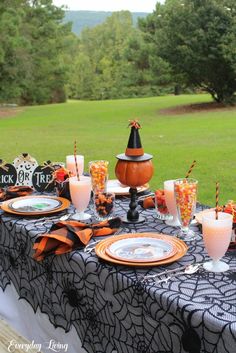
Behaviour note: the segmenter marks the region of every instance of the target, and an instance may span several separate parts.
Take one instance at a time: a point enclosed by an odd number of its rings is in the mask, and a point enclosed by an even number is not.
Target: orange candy
[[[164,190],[160,189],[159,189],[155,191],[155,196],[156,206],[159,212],[163,214],[167,214],[168,212],[167,205],[166,207],[165,199]]]
[[[176,204],[179,209],[179,211],[183,227],[184,226],[188,226],[192,218],[193,207],[195,206],[196,200],[197,187],[196,184],[192,184],[182,183],[183,184],[179,184],[175,185]]]
[[[109,162],[108,161],[104,161],[100,160],[102,161],[93,161],[89,163],[91,179],[92,183],[92,188],[94,192],[101,192],[105,191],[106,187],[106,183],[108,178],[108,166]]]

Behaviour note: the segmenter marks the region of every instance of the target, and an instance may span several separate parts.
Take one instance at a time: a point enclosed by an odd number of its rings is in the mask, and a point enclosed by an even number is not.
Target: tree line
[[[0,7],[0,101],[5,102],[13,102],[21,104],[38,104],[54,102],[60,102],[66,100],[65,87],[67,80],[68,66],[63,58],[64,54],[68,49],[66,40],[71,33],[70,25],[62,24],[64,13],[60,8],[53,6],[51,0],[1,0]]]
[[[149,96],[198,90],[209,92],[216,102],[233,103],[235,99],[236,83],[236,6],[235,0],[166,0],[165,4],[157,3],[156,10],[145,18],[139,19],[138,28],[133,25],[131,13],[127,11],[115,12],[101,24],[93,28],[85,28],[79,37],[71,33],[71,24],[63,24],[63,9],[54,6],[51,0],[2,0],[0,6],[0,31],[1,35],[0,48],[0,102],[13,101],[22,104],[39,104],[65,101],[67,97],[79,99],[106,99]]]

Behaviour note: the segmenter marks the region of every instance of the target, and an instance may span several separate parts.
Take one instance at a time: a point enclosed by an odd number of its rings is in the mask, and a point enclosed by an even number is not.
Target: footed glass
[[[214,211],[206,213],[203,217],[202,222],[203,238],[206,250],[208,254],[212,259],[211,261],[204,263],[203,267],[208,271],[215,272],[223,272],[229,270],[229,265],[224,262],[220,260],[226,252],[230,243],[232,231],[233,220],[233,216],[230,214],[222,212],[218,212],[218,219],[216,219]]]
[[[73,177],[69,178],[69,182],[70,192],[72,202],[76,209],[76,212],[71,219],[80,220],[82,221],[91,218],[91,215],[84,212],[88,205],[90,200],[91,192],[91,178],[86,176],[80,176],[80,180],[77,179],[77,177]]]
[[[174,191],[177,210],[177,213],[181,228],[179,233],[176,235],[180,238],[186,241],[189,241],[195,239],[195,234],[189,227],[196,209],[197,189],[198,181],[194,179],[190,178],[185,178],[183,179],[179,179],[175,180],[174,185]]]

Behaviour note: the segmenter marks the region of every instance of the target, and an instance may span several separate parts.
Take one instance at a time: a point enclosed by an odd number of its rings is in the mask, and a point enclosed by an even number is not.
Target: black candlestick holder
[[[123,218],[122,219],[123,223],[128,223],[126,224],[135,223],[141,223],[145,222],[145,218],[140,216],[138,211],[137,210],[137,205],[138,207],[137,200],[137,188],[132,188],[132,186],[129,190],[131,200],[129,204],[129,209],[126,216]]]

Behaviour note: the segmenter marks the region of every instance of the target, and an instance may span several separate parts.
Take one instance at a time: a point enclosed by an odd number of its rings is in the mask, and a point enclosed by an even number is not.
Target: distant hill
[[[87,27],[93,27],[103,22],[109,16],[111,16],[112,12],[98,11],[66,11],[64,20],[67,24],[67,22],[72,22],[72,30],[75,34],[79,35],[84,28]],[[134,24],[138,23],[137,22],[138,17],[145,17],[149,14],[147,13],[139,12],[132,13]]]

